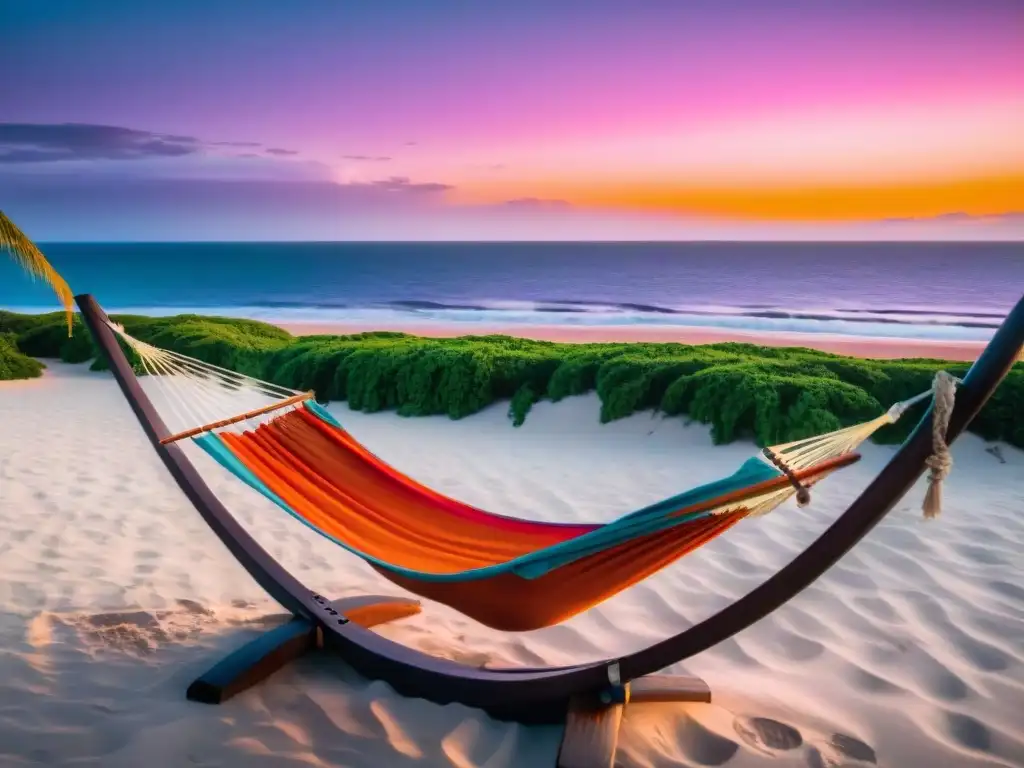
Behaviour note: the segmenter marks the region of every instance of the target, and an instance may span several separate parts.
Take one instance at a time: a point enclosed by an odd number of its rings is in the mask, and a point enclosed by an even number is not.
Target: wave
[[[786,308],[764,304],[727,306],[711,305],[670,306],[648,303],[571,300],[556,298],[548,300],[466,300],[444,301],[409,298],[362,304],[347,302],[307,302],[287,300],[258,300],[236,305],[191,303],[187,306],[113,306],[107,311],[161,316],[186,313],[244,317],[274,323],[349,324],[390,329],[436,324],[467,325],[467,333],[473,332],[472,326],[510,327],[534,325],[596,326],[633,326],[722,328],[748,332],[811,333],[850,336],[950,340],[988,340],[1003,317],[997,313],[970,308],[941,310],[919,307]],[[20,311],[39,311],[24,307]]]
[[[628,315],[705,316],[736,316],[769,319],[847,320],[853,322],[872,322],[952,325],[964,327],[997,328],[1004,316],[998,313],[967,310],[947,311],[910,308],[850,308],[807,310],[793,310],[766,305],[714,306],[701,307],[685,306],[665,306],[647,303],[594,301],[557,299],[532,301],[482,300],[470,302],[446,302],[416,299],[403,299],[373,304],[280,302],[252,302],[255,307],[323,310],[328,309],[363,309],[384,308],[414,312],[470,311],[500,313],[532,312],[538,315],[551,314]]]
[[[1004,317],[999,313],[965,309],[945,310],[905,307],[872,308],[796,309],[778,307],[766,304],[727,306],[667,306],[648,303],[575,300],[568,299],[444,301],[417,299],[400,299],[391,301],[361,304],[346,302],[312,302],[277,300],[257,300],[245,304],[256,311],[275,310],[287,311],[289,315],[308,312],[318,315],[318,319],[342,321],[349,317],[319,317],[334,310],[345,310],[345,315],[370,312],[391,311],[418,316],[472,312],[489,314],[502,320],[515,321],[518,316],[529,314],[542,322],[546,315],[585,315],[620,321],[680,324],[667,318],[703,317],[712,318],[748,318],[774,320],[844,321],[854,323],[876,323],[906,325],[928,325],[986,329],[996,329]],[[582,318],[560,322],[589,322]]]
[[[876,322],[906,324],[933,324],[996,329],[1004,316],[997,313],[966,310],[951,312],[940,312],[930,309],[900,308],[845,308],[826,310],[797,310],[780,308],[769,305],[744,305],[732,307],[715,306],[702,308],[692,307],[670,307],[651,304],[624,302],[614,303],[557,299],[535,303],[534,311],[579,312],[583,313],[630,312],[659,315],[736,316],[770,319],[846,320],[853,322]],[[497,306],[484,304],[478,308],[493,309]]]

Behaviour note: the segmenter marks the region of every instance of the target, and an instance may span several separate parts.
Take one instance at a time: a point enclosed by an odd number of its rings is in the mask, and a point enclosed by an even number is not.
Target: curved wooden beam
[[[364,676],[385,681],[401,694],[444,704],[457,702],[484,710],[499,718],[526,722],[562,723],[572,691],[597,691],[608,684],[607,664],[600,662],[565,668],[543,669],[520,674],[482,669],[421,653],[373,633],[334,608],[329,600],[315,593],[277,562],[239,523],[208,486],[178,444],[162,445],[160,441],[171,433],[142,388],[112,330],[107,326],[105,314],[90,294],[75,297],[84,321],[110,365],[113,375],[157,453],[185,495],[229,551],[263,589],[289,612],[316,625],[321,630],[324,647],[338,651],[347,663]]]
[[[270,556],[240,525],[208,487],[178,445],[160,445],[169,432],[139,384],[99,305],[88,294],[75,297],[87,326],[110,363],[114,375],[160,457],[192,504],[237,560],[264,589],[288,611],[315,624],[322,631],[324,646],[337,650],[352,667],[365,676],[386,681],[401,694],[444,704],[456,702],[486,710],[495,717],[529,723],[563,721],[571,698],[607,689],[659,670],[702,651],[743,630],[787,602],[822,575],[883,518],[921,475],[931,448],[930,411],[880,474],[824,534],[777,574],[729,607],[679,634],[626,657],[570,667],[512,670],[478,668],[430,656],[394,643],[362,627],[331,606],[331,602],[311,591]],[[946,440],[950,443],[964,430],[1004,378],[1024,345],[1024,301],[1022,297],[972,368],[959,389]]]
[[[678,635],[651,646],[622,660],[621,669],[623,679],[630,680],[652,673],[697,654],[738,633],[773,612],[809,586],[835,564],[884,518],[920,477],[932,452],[932,410],[930,406],[910,436],[880,473],[838,519],[817,539],[787,565],[752,591],[721,611]],[[1023,295],[964,378],[956,393],[955,406],[945,437],[950,445],[963,432],[997,388],[1019,357],[1024,340],[1024,299]]]

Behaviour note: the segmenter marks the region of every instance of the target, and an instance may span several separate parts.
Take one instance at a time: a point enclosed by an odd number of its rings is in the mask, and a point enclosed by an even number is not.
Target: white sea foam
[[[965,309],[941,311],[910,307],[881,310],[848,308],[844,309],[763,307],[611,305],[592,302],[546,302],[491,300],[459,302],[400,302],[371,306],[320,306],[281,302],[240,306],[137,306],[107,307],[107,312],[156,316],[192,314],[247,318],[280,324],[349,324],[370,327],[413,326],[417,324],[450,324],[473,332],[473,326],[525,327],[530,326],[601,327],[628,327],[725,329],[751,333],[803,333],[875,338],[897,338],[954,341],[982,341],[990,339],[1002,318],[990,312],[978,312]],[[52,307],[10,307],[12,311],[29,312],[52,311]]]

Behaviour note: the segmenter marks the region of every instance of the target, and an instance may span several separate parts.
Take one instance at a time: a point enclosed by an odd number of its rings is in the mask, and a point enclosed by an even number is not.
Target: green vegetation
[[[183,315],[169,318],[114,316],[134,338],[287,387],[315,390],[320,401],[347,400],[352,408],[368,411],[394,409],[406,416],[441,414],[460,419],[502,399],[510,402],[509,417],[519,426],[537,400],[552,400],[596,390],[601,400],[601,421],[608,422],[649,408],[711,424],[718,443],[749,436],[762,445],[799,438],[871,418],[898,401],[928,389],[935,371],[943,369],[962,377],[969,365],[932,360],[862,360],[798,348],[763,348],[737,342],[699,346],[645,343],[564,344],[495,336],[431,339],[390,332],[337,336],[294,337],[275,327],[248,320]],[[79,320],[69,340],[62,313],[32,316],[0,312],[0,332],[12,335],[21,354],[83,363],[97,354]],[[983,437],[1024,447],[1024,367],[1018,364],[971,427]],[[892,442],[902,440],[918,419],[911,413],[896,426],[877,433],[880,440]]]
[[[0,332],[0,381],[33,378],[39,377],[42,373],[44,367],[41,363],[19,351],[16,345],[16,334]]]

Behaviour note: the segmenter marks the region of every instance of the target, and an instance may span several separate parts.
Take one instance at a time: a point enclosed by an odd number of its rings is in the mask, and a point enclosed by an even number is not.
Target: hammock
[[[800,505],[810,502],[809,488],[831,473],[860,459],[854,450],[880,427],[895,422],[908,407],[931,394],[927,392],[897,404],[874,420],[830,433],[771,447],[744,462],[734,474],[667,498],[605,524],[565,524],[520,519],[488,512],[442,495],[394,469],[355,440],[332,415],[316,403],[313,394],[285,388],[141,342],[111,322],[110,326],[135,352],[184,429],[160,440],[165,445],[189,438],[227,471],[319,534],[357,556],[394,583],[418,595],[441,602],[490,627],[508,631],[524,631],[560,623],[640,581],[721,534],[743,519],[765,514],[795,495]],[[249,399],[255,406],[239,414],[239,401]]]

